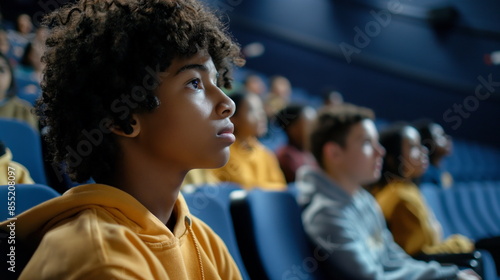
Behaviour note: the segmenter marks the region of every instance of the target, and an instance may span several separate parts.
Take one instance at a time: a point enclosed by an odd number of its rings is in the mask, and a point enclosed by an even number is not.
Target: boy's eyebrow
[[[179,74],[183,72],[188,70],[195,69],[206,72],[208,72],[208,68],[204,65],[198,64],[190,64],[183,66],[178,70],[176,72],[174,76]]]

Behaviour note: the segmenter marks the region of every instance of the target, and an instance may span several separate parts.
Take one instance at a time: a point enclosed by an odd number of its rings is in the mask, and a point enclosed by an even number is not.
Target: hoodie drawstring
[[[201,255],[200,250],[196,236],[195,236],[191,227],[192,222],[190,218],[187,216],[185,216],[185,222],[188,230],[192,238],[196,249],[198,260],[198,262],[202,278],[200,279],[205,280],[204,270],[203,267]]]

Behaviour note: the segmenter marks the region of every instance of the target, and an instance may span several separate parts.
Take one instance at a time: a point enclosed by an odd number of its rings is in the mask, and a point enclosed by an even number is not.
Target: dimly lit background
[[[345,101],[369,107],[375,110],[377,117],[387,121],[405,120],[410,121],[424,117],[432,118],[443,126],[448,133],[455,137],[500,147],[500,2],[493,0],[474,1],[468,0],[444,1],[372,0],[204,0],[224,14],[228,21],[230,30],[238,42],[244,47],[253,44],[246,50],[247,60],[246,69],[256,71],[268,76],[279,74],[289,78],[296,93],[317,101],[322,91],[328,87],[334,87],[344,95]],[[36,22],[44,12],[68,2],[68,0],[1,0],[0,4],[5,19],[12,20],[22,11],[30,14]]]

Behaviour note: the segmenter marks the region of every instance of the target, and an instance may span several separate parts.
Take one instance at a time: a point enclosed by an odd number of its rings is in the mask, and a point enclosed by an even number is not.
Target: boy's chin
[[[367,185],[372,184],[376,182],[380,179],[381,176],[379,175],[375,175],[370,178],[368,178],[361,183],[361,185]]]
[[[214,158],[213,161],[209,162],[208,162],[204,165],[200,167],[194,168],[197,169],[215,169],[223,167],[226,165],[229,159],[229,154],[222,156],[219,158]]]

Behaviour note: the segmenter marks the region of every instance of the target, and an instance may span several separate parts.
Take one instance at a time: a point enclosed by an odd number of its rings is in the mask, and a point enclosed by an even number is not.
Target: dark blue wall
[[[282,74],[290,78],[294,86],[302,87],[312,94],[317,94],[326,86],[335,86],[344,94],[347,101],[373,108],[379,117],[391,120],[411,120],[423,117],[430,117],[441,123],[450,134],[457,137],[481,141],[500,147],[500,65],[488,65],[484,60],[485,55],[500,49],[500,1],[429,1],[307,0],[251,0],[213,0],[212,4],[225,11],[230,21],[230,30],[242,45],[257,41],[265,44],[266,52],[262,57],[248,59],[247,67],[269,75]],[[433,28],[428,20],[428,13],[431,9],[451,3],[457,12],[457,17],[450,28]],[[488,87],[483,85],[485,80],[493,80]],[[351,55],[344,55],[351,50]]]
[[[441,123],[450,134],[457,137],[485,142],[500,147],[500,65],[485,64],[484,56],[500,49],[500,0],[473,1],[469,0],[446,1],[442,0],[261,0],[205,0],[227,15],[231,32],[242,45],[257,41],[262,42],[267,49],[262,57],[248,59],[247,67],[270,75],[281,74],[290,78],[294,86],[303,88],[311,94],[318,94],[326,86],[335,86],[344,94],[347,101],[373,108],[379,117],[391,120],[411,120],[423,117],[430,117]],[[13,19],[21,10],[33,14],[44,12],[73,0],[0,0],[0,5],[6,18]],[[435,30],[428,21],[428,13],[431,9],[451,4],[457,11],[457,19],[449,29]],[[485,79],[493,81],[492,85],[484,86]]]

